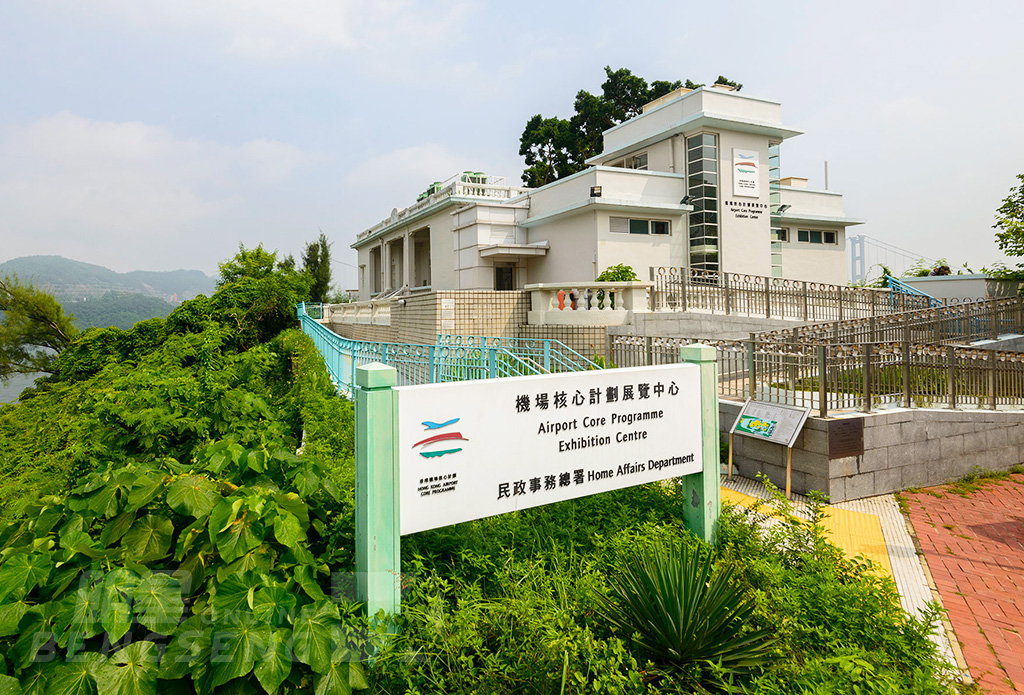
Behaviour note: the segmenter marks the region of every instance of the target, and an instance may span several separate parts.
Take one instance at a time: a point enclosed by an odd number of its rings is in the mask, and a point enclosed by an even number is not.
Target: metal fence
[[[846,344],[888,342],[903,342],[937,344],[959,344],[994,338],[1009,333],[1024,332],[1024,296],[1002,299],[969,301],[896,314],[833,322],[753,334],[751,338],[759,342],[786,344]]]
[[[544,373],[555,373],[581,371],[600,368],[595,363],[583,355],[555,339],[438,335],[438,346],[489,348],[505,348],[524,361],[534,365]]]
[[[438,345],[421,345],[362,341],[343,338],[325,327],[316,319],[318,305],[299,304],[297,314],[304,332],[312,338],[338,388],[349,392],[354,383],[356,367],[374,362],[380,362],[396,368],[398,385],[410,385],[584,370],[598,368],[594,363],[556,340],[453,336],[438,336]]]
[[[813,321],[836,321],[889,314],[928,307],[931,300],[927,297],[881,289],[860,288],[771,277],[699,270],[691,268],[663,267],[650,269],[653,283],[651,307],[656,311],[677,311],[702,310],[719,313]]]
[[[719,395],[726,398],[758,400],[811,407],[821,418],[836,410],[870,410],[887,407],[1024,408],[1024,354],[953,346],[898,342],[876,342],[851,345],[789,345],[751,341],[725,341],[711,344],[718,349]],[[685,339],[626,336],[610,337],[611,363],[621,367],[680,362],[680,347],[693,341]]]

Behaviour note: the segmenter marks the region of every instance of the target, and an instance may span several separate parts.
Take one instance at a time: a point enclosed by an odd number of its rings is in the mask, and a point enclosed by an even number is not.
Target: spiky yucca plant
[[[688,676],[705,685],[718,685],[721,677],[730,674],[741,676],[767,663],[773,641],[767,629],[747,629],[745,622],[752,610],[752,603],[733,582],[731,568],[713,569],[714,552],[695,545],[681,544],[667,548],[660,546],[640,553],[626,565],[620,575],[610,578],[610,593],[601,610],[603,617],[624,634],[633,635],[641,648],[666,673]]]

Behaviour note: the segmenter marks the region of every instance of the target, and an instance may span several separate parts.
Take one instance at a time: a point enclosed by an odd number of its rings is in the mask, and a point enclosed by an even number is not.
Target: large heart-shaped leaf
[[[314,682],[314,695],[349,695],[353,687],[358,688],[364,688],[369,687],[358,663],[344,662],[332,662],[326,673],[316,675]]]
[[[0,675],[0,695],[22,695],[22,690],[20,682],[15,678],[5,675]]]
[[[134,591],[136,620],[153,632],[171,636],[177,627],[183,613],[184,605],[181,594],[181,585],[177,579],[165,574],[151,574],[142,580]]]
[[[140,563],[146,563],[152,560],[162,558],[168,553],[174,529],[172,522],[162,515],[148,514],[134,522],[131,528],[124,536],[121,543],[130,557]]]
[[[103,597],[102,586],[91,587],[83,586],[60,602],[62,609],[55,624],[58,645],[62,647],[68,647],[69,642],[80,646],[83,640],[96,636],[100,631],[99,613]]]
[[[186,514],[196,518],[208,515],[222,498],[217,488],[216,484],[206,478],[196,475],[186,475],[172,482],[168,488],[167,499],[168,505],[177,512]]]
[[[263,653],[259,657],[254,670],[255,675],[264,689],[269,695],[273,695],[290,673],[293,659],[291,651],[288,644],[291,633],[287,630],[283,629],[273,631]]]
[[[111,521],[104,525],[99,538],[101,544],[106,547],[121,539],[124,535],[131,527],[136,517],[136,510],[130,510],[119,515]]]
[[[202,616],[194,615],[183,622],[168,643],[160,660],[158,678],[171,680],[182,678],[195,670],[204,669],[207,663],[211,645],[211,629],[204,625]],[[196,669],[192,667],[193,662],[197,664]]]
[[[298,469],[293,479],[296,489],[301,496],[307,497],[313,494],[319,485],[319,478],[311,467],[306,466]]]
[[[131,483],[131,491],[128,496],[128,509],[137,510],[145,506],[157,496],[163,489],[164,475],[151,475],[149,476],[140,476]]]
[[[215,545],[224,562],[229,563],[260,545],[263,540],[263,527],[255,517],[246,510],[225,525],[222,530],[216,534]]]
[[[247,614],[252,610],[254,603],[254,593],[264,582],[253,572],[243,572],[228,576],[218,587],[212,602],[214,622],[218,624],[226,622],[237,621],[242,613]]]
[[[274,521],[274,534],[278,542],[286,547],[291,547],[295,545],[303,534],[298,518],[286,511],[280,510]]]
[[[276,626],[283,626],[289,622],[297,602],[296,596],[282,587],[264,587],[254,594],[252,609],[255,617]]]
[[[329,670],[333,651],[332,628],[339,622],[339,613],[336,605],[327,600],[323,600],[302,607],[293,627],[293,649],[297,658],[308,665],[317,673],[324,674]]]
[[[74,659],[66,662],[56,668],[46,690],[46,695],[97,695],[97,678],[99,671],[106,662],[106,658],[95,652],[81,654]]]
[[[44,581],[52,568],[52,561],[49,553],[31,553],[14,555],[7,560],[0,571],[0,603],[13,594],[16,599],[22,598],[30,592],[36,586]]]
[[[0,637],[4,637],[17,634],[19,623],[30,606],[22,600],[17,601],[0,606]]]
[[[100,695],[156,695],[158,649],[154,643],[147,641],[141,641],[134,643],[112,655],[108,661],[99,668],[96,679]]]
[[[103,580],[99,616],[102,627],[108,633],[111,642],[117,642],[131,627],[133,620],[131,602],[139,582],[138,577],[128,569],[118,568],[107,574]]]
[[[52,648],[48,644],[54,635],[54,627],[56,616],[60,609],[58,603],[50,602],[33,607],[26,612],[19,624],[19,637],[13,646],[12,652],[13,660],[21,669],[25,669],[33,663],[44,647],[51,653],[42,653],[43,658],[49,657],[52,653]]]
[[[214,627],[211,655],[213,674],[213,687],[215,688],[250,672],[253,668],[257,655],[263,654],[270,640],[270,627],[265,623],[252,619],[251,614],[239,614],[238,620],[232,620]]]

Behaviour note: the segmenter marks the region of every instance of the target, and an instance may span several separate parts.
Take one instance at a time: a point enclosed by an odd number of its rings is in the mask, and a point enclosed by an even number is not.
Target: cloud
[[[469,2],[418,2],[414,0],[385,0],[369,1],[347,0],[218,0],[177,0],[170,2],[155,0],[98,0],[92,7],[99,5],[128,18],[138,25],[149,28],[207,28],[219,33],[226,51],[249,57],[266,58],[287,57],[322,49],[361,50],[375,51],[381,44],[422,46],[448,41],[458,33],[472,6]]]
[[[398,149],[370,158],[352,168],[344,178],[347,189],[361,202],[360,209],[370,211],[371,217],[382,219],[395,207],[401,209],[414,203],[418,194],[422,192],[434,181],[442,181],[459,172],[473,168],[472,158],[462,156],[437,143],[428,143]]]
[[[204,140],[178,138],[164,128],[137,122],[105,122],[86,119],[70,113],[62,113],[10,131],[0,145],[0,232],[5,239],[3,255],[9,257],[34,253],[54,253],[84,259],[116,251],[138,267],[162,266],[167,260],[159,255],[178,247],[183,263],[188,263],[187,246],[206,243],[212,231],[223,227],[224,218],[251,215],[247,201],[258,202],[268,187],[287,180],[316,159],[287,143],[260,139],[232,147]]]

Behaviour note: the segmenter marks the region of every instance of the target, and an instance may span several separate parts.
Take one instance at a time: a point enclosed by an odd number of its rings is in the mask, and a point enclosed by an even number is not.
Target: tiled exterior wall
[[[436,293],[439,309],[439,318],[436,333],[455,335],[517,337],[520,326],[526,323],[530,300],[529,293],[521,290],[507,291],[440,291]],[[443,308],[445,300],[454,301],[454,308],[447,310]]]
[[[344,324],[336,323],[331,325],[330,328],[341,337],[353,340],[376,342],[397,342],[394,331],[388,326],[382,326],[363,324]]]
[[[539,326],[523,325],[519,327],[518,336],[524,338],[557,340],[573,350],[590,359],[596,356],[607,358],[607,344],[605,327],[595,326],[573,326],[543,325]]]
[[[975,466],[988,470],[1005,470],[1024,462],[1024,417],[1018,412],[903,409],[869,414],[851,414],[845,417],[864,419],[863,455],[830,458],[829,420],[810,416],[794,446],[792,462],[792,490],[802,493],[815,490],[826,492],[833,501],[856,499],[916,487],[936,485],[957,480],[972,472]],[[786,451],[784,447],[742,436],[734,436],[734,473],[752,478],[762,471],[779,487],[785,486]],[[737,416],[742,404],[719,400],[720,426],[724,442],[728,441],[728,432]]]
[[[435,344],[437,339],[440,310],[440,305],[436,292],[427,294],[411,296],[405,299],[405,303],[391,302],[391,328],[395,330],[396,342],[415,344]]]

